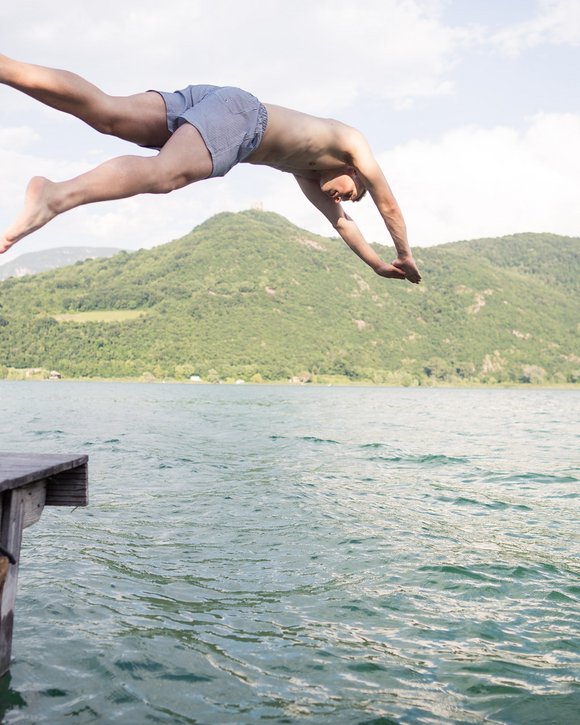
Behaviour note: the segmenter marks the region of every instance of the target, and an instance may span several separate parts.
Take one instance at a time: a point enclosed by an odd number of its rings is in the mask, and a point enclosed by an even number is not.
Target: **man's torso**
[[[332,169],[340,169],[352,163],[352,156],[350,152],[354,130],[342,123],[331,119],[323,119],[272,104],[264,104],[268,112],[268,124],[260,145],[244,162],[254,164],[265,165],[301,176],[318,179],[321,171]]]

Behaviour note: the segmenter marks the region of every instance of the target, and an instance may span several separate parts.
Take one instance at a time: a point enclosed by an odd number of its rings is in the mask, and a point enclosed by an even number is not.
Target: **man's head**
[[[337,203],[344,201],[359,201],[367,191],[356,171],[353,167],[347,167],[343,170],[338,171],[336,170],[326,171],[321,174],[320,181],[320,187],[322,191]]]

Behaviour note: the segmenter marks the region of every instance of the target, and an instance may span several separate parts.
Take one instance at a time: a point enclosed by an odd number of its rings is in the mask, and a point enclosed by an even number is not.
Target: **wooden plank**
[[[8,566],[5,578],[1,588],[0,597],[0,676],[6,672],[10,663],[16,593],[18,574],[18,563],[22,538],[22,528],[25,508],[24,501],[25,493],[21,490],[7,491],[2,494],[2,510],[0,522],[0,544],[14,555],[16,563]]]
[[[88,468],[86,462],[85,464],[49,477],[47,480],[46,501],[46,506],[71,506],[75,507],[88,505]]]
[[[6,672],[10,664],[18,570],[23,528],[37,522],[45,505],[70,506],[83,506],[88,504],[88,455],[76,455],[9,453],[0,453],[0,548],[0,645],[0,677]]]
[[[0,452],[0,491],[13,489],[35,481],[48,478],[78,467],[86,466],[89,457],[85,455],[38,454]]]
[[[27,485],[19,489],[23,495],[24,510],[23,517],[23,529],[35,523],[40,519],[45,503],[47,486],[46,481],[42,480]]]

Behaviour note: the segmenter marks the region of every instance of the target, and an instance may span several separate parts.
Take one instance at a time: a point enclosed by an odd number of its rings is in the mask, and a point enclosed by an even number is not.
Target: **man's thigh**
[[[213,169],[213,162],[209,151],[199,131],[191,124],[184,122],[177,129],[161,149],[157,161],[160,167],[160,172],[168,178],[174,178],[175,188],[179,188],[188,184],[208,178],[211,174]]]
[[[165,103],[161,95],[152,91],[124,97],[109,97],[110,108],[109,113],[111,120],[111,134],[119,138],[144,146],[160,148],[167,142],[170,136],[167,126],[167,117]]]

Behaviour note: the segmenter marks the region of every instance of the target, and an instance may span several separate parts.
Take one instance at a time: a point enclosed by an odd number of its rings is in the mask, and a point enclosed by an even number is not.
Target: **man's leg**
[[[212,159],[199,132],[188,123],[183,123],[155,157],[122,156],[111,160],[80,176],[64,182],[53,182],[41,177],[34,177],[29,184],[23,210],[16,220],[0,239],[0,254],[22,238],[42,227],[57,215],[79,206],[95,202],[126,198],[145,193],[167,193],[208,177],[212,170]]]
[[[0,83],[10,86],[53,108],[75,116],[100,132],[116,136],[125,140],[147,146],[162,147],[169,137],[166,122],[166,111],[164,101],[159,94],[151,92],[141,93],[126,97],[109,96],[91,83],[71,72],[16,61],[0,54]]]

